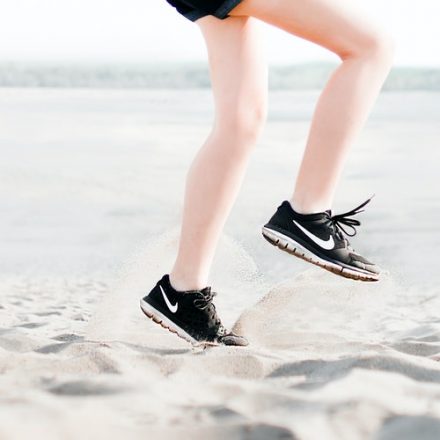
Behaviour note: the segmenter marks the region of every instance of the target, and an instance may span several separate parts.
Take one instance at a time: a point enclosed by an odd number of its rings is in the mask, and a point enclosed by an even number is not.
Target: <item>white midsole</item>
[[[276,241],[279,240],[284,247],[286,247],[293,252],[295,249],[299,249],[306,257],[312,260],[320,263],[327,266],[337,269],[343,269],[344,272],[349,273],[353,275],[365,275],[373,279],[377,279],[378,275],[373,274],[370,272],[361,269],[355,270],[350,269],[345,266],[339,265],[319,257],[303,246],[291,238],[285,235],[280,232],[267,228],[263,226],[262,231],[263,234],[272,240]]]
[[[175,331],[178,335],[195,345],[201,343],[195,339],[186,332],[181,328],[179,327],[164,315],[148,303],[141,299],[140,304],[141,309],[146,313],[152,315],[158,319],[159,319],[171,329]]]

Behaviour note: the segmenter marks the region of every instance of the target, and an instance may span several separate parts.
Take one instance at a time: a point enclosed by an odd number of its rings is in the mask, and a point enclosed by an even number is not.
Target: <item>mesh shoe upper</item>
[[[351,246],[348,240],[344,235],[353,236],[357,233],[355,226],[362,224],[357,220],[350,217],[362,211],[360,209],[372,199],[370,198],[354,209],[343,214],[333,215],[331,210],[327,210],[323,212],[310,214],[302,214],[295,211],[288,200],[284,200],[278,208],[276,212],[265,226],[278,230],[288,235],[305,247],[320,257],[328,260],[341,262],[347,265],[369,271],[375,273],[380,273],[379,268],[372,262],[358,254]],[[351,233],[345,228],[351,228]]]
[[[199,290],[178,291],[174,289],[169,280],[169,274],[165,274],[157,283],[153,290],[142,300],[148,303],[191,336],[198,341],[218,342],[227,345],[246,345],[248,344],[246,339],[229,331],[223,326],[212,301],[216,293],[208,286]]]

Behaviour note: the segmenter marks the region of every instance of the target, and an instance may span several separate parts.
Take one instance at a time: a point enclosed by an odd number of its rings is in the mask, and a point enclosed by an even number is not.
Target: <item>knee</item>
[[[375,33],[371,35],[365,49],[366,54],[374,58],[379,60],[383,63],[387,65],[391,65],[393,61],[394,57],[395,49],[395,43],[393,37],[385,32],[381,31]]]
[[[230,145],[239,145],[246,149],[252,148],[256,143],[261,134],[267,119],[268,108],[267,103],[267,99],[263,98],[244,103],[235,103],[228,106],[228,108],[221,112],[216,119],[216,128],[221,131],[222,136],[230,136],[233,140]]]
[[[395,47],[395,43],[393,37],[385,31],[378,29],[380,30],[373,30],[362,35],[354,46],[354,47],[341,54],[340,55],[342,59],[357,57],[373,61],[385,67],[391,67],[394,59]]]

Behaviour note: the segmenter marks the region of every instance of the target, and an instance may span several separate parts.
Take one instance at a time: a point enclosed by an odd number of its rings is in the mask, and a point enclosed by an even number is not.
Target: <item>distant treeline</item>
[[[207,63],[163,64],[152,65],[96,64],[48,64],[0,63],[0,87],[63,87],[112,88],[210,88],[209,70]],[[301,90],[320,89],[324,84],[336,65],[329,63],[312,63],[306,64],[275,66],[270,66],[269,73],[269,88],[274,89],[290,89]],[[394,67],[384,86],[384,90],[440,90],[440,69]]]

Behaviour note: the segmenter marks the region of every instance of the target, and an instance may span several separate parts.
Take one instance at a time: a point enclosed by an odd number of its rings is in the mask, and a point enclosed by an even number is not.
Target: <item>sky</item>
[[[0,61],[121,62],[137,63],[179,61],[205,61],[207,57],[205,44],[198,25],[181,16],[164,0],[0,0]],[[369,0],[360,2],[361,7],[375,20],[381,23],[392,34],[397,45],[395,65],[440,67],[440,0]],[[269,64],[287,64],[314,61],[333,61],[336,57],[326,50],[291,35],[286,32],[261,22],[265,38],[265,48]]]

